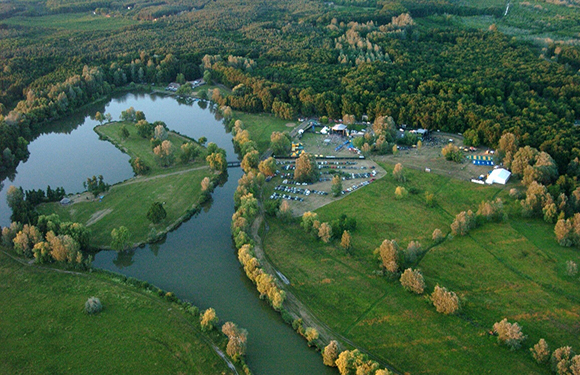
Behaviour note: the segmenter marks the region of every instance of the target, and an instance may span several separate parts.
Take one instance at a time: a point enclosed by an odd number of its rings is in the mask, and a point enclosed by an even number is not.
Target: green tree
[[[147,217],[152,223],[157,224],[161,222],[162,220],[166,218],[167,214],[165,209],[164,208],[162,203],[158,202],[153,202],[150,208],[147,213]]]
[[[102,113],[100,112],[96,112],[96,115],[95,113],[94,119],[100,123],[102,125],[105,119]]]
[[[270,147],[274,155],[279,156],[287,155],[291,148],[291,141],[287,133],[284,133],[275,131],[271,134],[270,141],[271,139]]]
[[[294,179],[299,182],[317,182],[319,178],[319,170],[314,155],[309,153],[302,153],[296,162],[296,167],[294,173]]]
[[[116,228],[111,231],[111,237],[112,239],[111,244],[111,248],[119,252],[126,250],[130,243],[130,233],[128,229],[124,226],[120,226],[119,228]]]
[[[342,191],[342,179],[339,175],[335,175],[332,179],[332,182],[331,191],[334,197],[337,197],[341,195]]]
[[[121,139],[124,140],[126,140],[130,135],[129,131],[125,125],[122,125],[119,130],[119,134]]]

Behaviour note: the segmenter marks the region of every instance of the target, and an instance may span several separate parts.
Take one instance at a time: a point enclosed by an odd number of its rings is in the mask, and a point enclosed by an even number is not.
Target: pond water
[[[228,169],[229,177],[225,184],[214,191],[211,205],[169,234],[164,242],[121,254],[104,251],[96,255],[93,265],[151,282],[164,290],[172,291],[180,298],[189,300],[202,309],[214,307],[221,322],[232,321],[249,331],[247,361],[254,374],[336,374],[335,370],[323,365],[320,355],[307,347],[305,340],[298,336],[265,301],[260,300],[254,286],[247,278],[238,262],[230,235],[230,221],[234,212],[233,195],[242,172],[239,168]],[[62,186],[69,192],[83,191],[82,182],[89,176],[102,174],[107,183],[115,183],[132,177],[132,170],[128,163],[129,157],[107,142],[99,140],[93,128],[98,123],[87,116],[98,111],[110,113],[115,120],[129,106],[144,112],[148,121],[165,121],[169,128],[196,139],[203,136],[226,150],[229,160],[236,160],[230,134],[226,133],[223,125],[210,105],[203,103],[183,104],[171,97],[149,94],[123,94],[104,105],[92,107],[75,117],[55,126],[56,133],[42,135],[30,144],[30,159],[19,166],[12,181],[4,181],[4,187],[0,193],[0,225],[8,225],[10,212],[6,205],[5,192],[9,185],[22,186],[24,190]]]

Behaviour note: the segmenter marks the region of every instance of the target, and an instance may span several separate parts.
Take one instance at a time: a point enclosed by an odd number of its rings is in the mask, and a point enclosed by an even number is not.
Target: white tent
[[[509,179],[511,175],[511,172],[505,169],[501,168],[496,168],[498,169],[495,169],[491,172],[486,180],[486,184],[491,184],[496,183],[505,185]]]

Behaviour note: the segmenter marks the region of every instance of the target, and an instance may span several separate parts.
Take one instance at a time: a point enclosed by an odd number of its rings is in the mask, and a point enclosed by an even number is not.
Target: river
[[[239,168],[228,169],[229,177],[226,183],[214,191],[212,205],[170,233],[164,242],[121,254],[104,251],[96,255],[94,266],[114,271],[150,282],[165,290],[174,292],[179,298],[189,300],[202,309],[214,307],[221,322],[232,321],[249,331],[247,361],[254,374],[336,374],[335,370],[323,365],[320,354],[307,347],[306,341],[293,331],[265,301],[259,299],[255,287],[247,278],[238,262],[230,235],[230,221],[234,212],[233,195],[242,172]],[[123,94],[102,105],[92,107],[66,121],[60,122],[54,126],[56,132],[42,135],[29,144],[31,155],[26,163],[21,163],[12,181],[6,179],[0,195],[0,224],[6,226],[9,222],[9,210],[6,204],[5,194],[9,185],[23,186],[24,190],[62,186],[69,192],[83,191],[82,182],[89,176],[102,174],[107,183],[115,183],[132,177],[132,170],[128,163],[129,157],[107,142],[99,140],[92,127],[99,124],[87,116],[98,111],[109,113],[116,120],[122,111],[130,107],[143,111],[148,121],[165,121],[169,128],[196,139],[202,136],[226,150],[229,160],[236,160],[230,136],[207,103],[182,104],[172,97],[150,94]]]

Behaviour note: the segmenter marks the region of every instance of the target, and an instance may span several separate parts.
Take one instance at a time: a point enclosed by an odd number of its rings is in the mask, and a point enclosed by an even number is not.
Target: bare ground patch
[[[95,223],[101,219],[105,216],[113,211],[113,209],[109,209],[111,208],[107,209],[106,209],[95,212],[89,219],[86,224],[86,226],[89,226]]]

